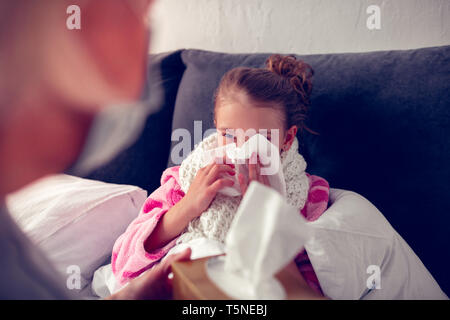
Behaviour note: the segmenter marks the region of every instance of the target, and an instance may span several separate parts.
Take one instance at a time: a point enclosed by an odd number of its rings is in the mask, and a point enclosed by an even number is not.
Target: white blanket
[[[324,292],[327,296],[333,299],[448,299],[421,261],[403,239],[393,228],[377,208],[362,196],[354,192],[336,189],[330,189],[330,200],[332,204],[322,215],[318,220],[310,223],[314,231],[314,236],[306,243],[305,248]]]
[[[337,189],[330,189],[330,199],[331,205],[315,222],[309,222],[313,235],[304,245],[324,293],[332,299],[448,299],[439,286],[417,256],[403,239],[392,227],[377,208],[362,196],[354,192]],[[93,286],[94,292],[102,296],[108,295],[116,290],[115,283],[110,264],[95,272]],[[223,248],[207,241],[197,240],[190,244],[194,254],[193,258],[199,258],[208,253],[219,253]]]

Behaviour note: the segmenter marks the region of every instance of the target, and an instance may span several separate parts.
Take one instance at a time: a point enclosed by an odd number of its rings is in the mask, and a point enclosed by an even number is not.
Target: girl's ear
[[[292,145],[296,136],[297,131],[298,129],[296,125],[292,125],[286,132],[284,142],[282,147],[282,151],[288,151]]]

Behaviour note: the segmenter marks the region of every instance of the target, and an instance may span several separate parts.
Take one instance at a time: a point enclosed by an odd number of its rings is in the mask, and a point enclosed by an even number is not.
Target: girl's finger
[[[205,174],[208,175],[211,170],[216,166],[214,165],[221,165],[225,164],[230,165],[233,167],[234,167],[234,165],[230,159],[229,159],[225,156],[221,157],[216,157],[213,162],[204,167]]]
[[[267,175],[263,175],[261,176],[262,178],[262,183],[265,185],[270,186],[270,181],[269,183],[268,177]]]
[[[256,164],[256,173],[258,181],[262,183],[263,181],[262,182],[261,170],[261,166],[259,162],[259,159],[258,162]]]
[[[261,183],[263,183],[263,178],[261,174],[261,165],[259,161],[259,156],[258,158],[256,154],[255,157],[256,161],[255,168],[255,172],[256,178],[255,180]]]
[[[205,175],[209,175],[208,174],[215,165],[215,162],[213,162],[204,167],[199,170],[199,172],[203,171]]]
[[[259,157],[258,155],[257,166],[257,170],[259,182],[263,183],[261,184],[269,185],[268,180],[268,179],[267,175],[262,174],[261,171],[262,165],[260,161]]]
[[[215,164],[232,164],[231,160],[226,157],[226,155],[225,155],[221,157],[216,157],[214,161]]]
[[[215,196],[219,190],[225,187],[229,187],[233,186],[234,182],[232,180],[224,178],[222,178],[217,180],[208,187],[208,191],[212,193],[211,194]]]
[[[211,168],[211,169],[207,175],[207,181],[206,181],[208,185],[211,184],[219,178],[222,173],[227,173],[231,175],[235,175],[234,166],[235,165],[219,164],[215,164],[213,168]]]
[[[247,182],[245,177],[242,173],[238,175],[238,179],[241,192],[242,195],[244,195],[248,187],[248,182]]]
[[[249,181],[254,180],[258,181],[256,163],[256,154],[254,153],[253,152],[248,163],[249,175]]]

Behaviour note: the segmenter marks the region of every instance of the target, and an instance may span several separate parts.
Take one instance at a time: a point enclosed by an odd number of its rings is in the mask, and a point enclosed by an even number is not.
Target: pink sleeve
[[[184,194],[180,187],[178,171],[180,167],[173,167],[165,170],[161,179],[161,186],[150,195],[143,205],[138,216],[127,228],[125,232],[116,241],[113,248],[111,264],[112,264],[112,270],[118,283],[122,285],[131,279],[136,277],[149,268],[167,254],[168,251],[174,246],[176,239],[164,246],[151,252],[147,252],[144,247],[144,243],[154,229],[161,217],[182,198]]]
[[[329,195],[329,190],[330,190],[328,182],[324,179],[318,176],[306,174],[309,178],[310,186],[307,201],[300,213],[309,221],[313,221],[319,218],[328,207]],[[309,286],[321,295],[324,295],[320,286],[319,281],[315,273],[306,251],[304,249],[295,257],[295,262],[300,272]]]

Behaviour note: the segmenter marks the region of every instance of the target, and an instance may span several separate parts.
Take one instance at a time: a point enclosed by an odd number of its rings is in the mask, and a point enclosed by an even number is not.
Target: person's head
[[[298,130],[308,129],[304,123],[310,103],[310,97],[312,89],[312,83],[313,69],[306,63],[291,56],[271,55],[266,62],[266,68],[253,68],[241,67],[230,70],[223,76],[214,96],[214,121],[219,134],[219,145],[235,142],[239,145],[250,136],[241,137],[242,133],[255,131],[264,134],[267,129],[267,138],[282,151],[287,151],[293,143]],[[278,140],[276,137],[276,130],[278,130]]]
[[[75,160],[83,146],[93,118],[102,108],[112,103],[137,100],[144,85],[149,42],[148,11],[152,0],[111,0],[107,1],[87,0],[70,1],[66,0],[46,1],[15,0],[0,2],[0,173],[2,177],[0,184],[0,196],[12,191],[46,174],[61,172]],[[75,11],[68,10],[71,5],[78,5],[81,29],[69,29],[66,22]]]

